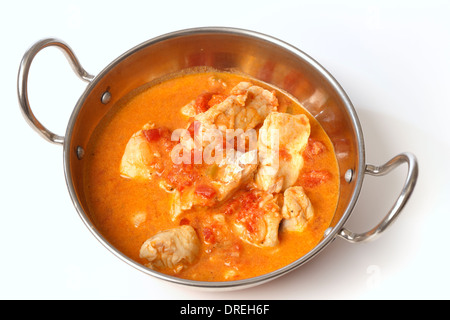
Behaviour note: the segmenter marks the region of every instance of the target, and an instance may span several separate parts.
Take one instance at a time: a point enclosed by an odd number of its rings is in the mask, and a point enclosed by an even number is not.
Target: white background
[[[0,298],[5,299],[450,299],[449,253],[450,195],[449,171],[450,149],[450,1],[234,1],[78,1],[10,1],[2,6],[0,13],[1,54],[0,163]],[[28,126],[20,112],[17,99],[17,71],[23,54],[36,41],[45,37],[58,37],[70,45],[87,71],[95,75],[119,55],[143,41],[171,31],[199,26],[224,26],[245,28],[268,34],[290,43],[312,56],[334,75],[349,95],[356,109],[364,130],[367,163],[380,165],[402,151],[412,151],[419,159],[420,175],[414,194],[397,221],[378,239],[370,243],[352,244],[338,238],[309,263],[278,279],[253,288],[231,292],[207,292],[166,283],[137,271],[114,256],[95,239],[81,221],[69,197],[63,171],[62,146],[48,144]],[[52,131],[63,135],[73,108],[86,85],[75,76],[60,51],[51,48],[41,52],[35,59],[30,76],[30,101],[36,116]],[[361,232],[373,227],[386,213],[401,189],[406,170],[402,167],[385,177],[367,177],[356,208],[346,227]]]

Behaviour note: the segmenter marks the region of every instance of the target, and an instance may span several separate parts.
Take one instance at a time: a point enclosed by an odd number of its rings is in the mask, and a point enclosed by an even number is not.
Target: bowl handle
[[[64,137],[55,134],[49,130],[38,121],[34,115],[30,107],[28,97],[28,76],[31,64],[34,58],[39,51],[50,46],[54,46],[62,50],[75,73],[83,80],[89,82],[95,77],[86,72],[79,62],[72,50],[67,44],[60,40],[52,38],[48,38],[37,42],[25,53],[20,65],[18,76],[18,84],[17,82],[19,103],[23,114],[29,125],[34,129],[46,140],[52,143],[59,144],[64,144]]]
[[[374,176],[382,176],[388,173],[402,163],[407,163],[408,167],[406,180],[399,196],[393,206],[388,213],[380,223],[368,232],[362,233],[355,233],[345,228],[342,228],[338,235],[348,241],[353,243],[372,240],[382,233],[398,216],[401,211],[408,200],[415,186],[418,176],[418,165],[416,157],[410,153],[401,153],[393,158],[383,165],[379,167],[371,165],[366,165],[365,173]]]

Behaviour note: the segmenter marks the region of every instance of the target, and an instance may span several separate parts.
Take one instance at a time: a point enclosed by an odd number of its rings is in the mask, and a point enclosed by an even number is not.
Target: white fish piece
[[[212,184],[218,189],[218,200],[221,201],[227,198],[242,185],[253,178],[253,175],[257,167],[257,150],[252,150],[245,153],[233,150],[228,150],[226,157],[219,163],[216,175],[212,181]]]
[[[309,220],[313,218],[314,214],[314,210],[310,200],[307,196],[302,186],[295,186],[287,189],[284,193],[284,202],[281,213],[282,211],[283,220],[281,223],[281,228],[284,230],[291,231],[302,232],[306,226]]]
[[[241,129],[245,131],[254,128],[259,124],[263,122],[267,115],[271,112],[277,110],[278,104],[278,100],[273,92],[267,90],[248,82],[241,82],[232,89],[230,95],[223,101],[213,106],[206,111],[195,115],[194,120],[201,122],[201,131],[206,132],[210,130],[218,129],[224,132],[228,129]]]
[[[290,186],[294,185],[303,166],[304,161],[302,155],[303,152],[306,147],[310,133],[310,125],[309,120],[306,115],[302,114],[294,115],[285,113],[271,112],[266,118],[259,132],[257,147],[258,147],[259,163],[255,178],[255,182],[260,189],[268,192],[275,193],[286,190]]]
[[[196,205],[199,199],[195,194],[195,186],[193,187],[186,188],[181,191],[175,189],[172,195],[171,201],[171,205],[169,213],[172,221],[176,221],[177,218],[185,211],[189,210]]]
[[[239,210],[245,210],[245,208],[238,208],[236,213],[234,212],[235,217],[234,228],[235,233],[243,240],[255,246],[262,247],[273,247],[279,244],[278,232],[280,223],[282,218],[276,198],[272,194],[264,192],[257,192],[257,208],[254,208],[255,211],[247,212],[243,215]]]
[[[151,180],[156,170],[153,165],[156,158],[160,157],[156,150],[152,150],[151,146],[144,134],[144,130],[154,129],[155,125],[153,123],[149,122],[140,130],[132,135],[125,148],[125,150],[120,163],[120,174],[125,177],[136,179],[142,179]]]
[[[181,270],[194,262],[200,250],[200,242],[194,227],[187,225],[181,226],[159,232],[144,242],[140,250],[140,257],[148,260],[150,262],[146,265],[151,269],[170,268],[176,273],[181,271]]]

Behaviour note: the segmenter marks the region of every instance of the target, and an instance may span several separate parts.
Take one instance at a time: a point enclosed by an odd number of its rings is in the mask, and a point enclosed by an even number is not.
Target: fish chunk
[[[190,188],[183,191],[183,193],[176,189],[174,191],[171,198],[169,214],[173,222],[185,211],[191,209],[194,204],[195,199],[194,188]]]
[[[257,168],[257,153],[255,149],[244,153],[237,151],[227,153],[227,156],[221,161],[217,167],[217,171],[211,183],[218,189],[218,200],[221,201],[227,198],[237,189],[242,185],[253,178],[253,175]]]
[[[232,89],[230,95],[223,101],[210,107],[207,111],[195,115],[194,120],[201,123],[201,132],[205,133],[212,129],[213,130],[218,129],[225,133],[227,129],[241,129],[245,131],[255,128],[258,124],[262,123],[269,113],[277,110],[278,101],[274,93],[248,82],[241,82]]]
[[[184,212],[191,209],[196,206],[203,207],[211,207],[216,204],[217,200],[217,193],[216,189],[207,184],[198,183],[180,190],[176,189],[173,193],[171,200],[171,204],[169,213],[173,222]]]
[[[144,242],[140,250],[140,257],[149,260],[148,267],[154,269],[170,268],[176,273],[180,272],[185,267],[193,263],[199,252],[200,248],[200,242],[194,227],[187,225],[181,226],[159,232]]]
[[[285,113],[273,112],[268,115],[259,131],[257,146],[260,163],[255,178],[255,182],[260,189],[273,193],[277,193],[285,190],[296,182],[297,179],[304,162],[302,154],[307,145],[310,132],[310,124],[308,118],[302,114],[294,115]]]
[[[305,193],[303,188],[300,186],[295,186],[287,189],[284,193],[284,203],[282,208],[282,212],[283,220],[280,227],[284,230],[301,232],[306,227],[307,223],[314,215],[314,210],[310,200]]]
[[[151,180],[156,170],[155,165],[155,160],[161,156],[154,150],[144,134],[144,130],[149,130],[155,127],[154,123],[149,122],[140,130],[132,135],[125,148],[125,150],[120,163],[120,174],[125,177],[139,179],[144,179]]]
[[[255,189],[247,192],[240,196],[237,200],[239,204],[233,208],[234,224],[235,233],[243,240],[253,245],[260,247],[274,247],[279,243],[278,234],[279,225],[282,218],[276,197],[269,193],[259,191]]]
[[[252,180],[257,167],[257,152],[255,150],[244,153],[238,151],[230,152],[227,155],[218,165],[214,164],[204,167],[200,173],[202,180],[188,187],[174,190],[171,200],[170,215],[173,222],[184,212],[191,209],[196,206],[210,207],[224,201],[234,194],[239,187]]]

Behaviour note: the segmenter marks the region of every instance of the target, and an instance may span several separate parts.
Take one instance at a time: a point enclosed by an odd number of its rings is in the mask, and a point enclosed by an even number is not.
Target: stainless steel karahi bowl
[[[68,189],[74,205],[85,225],[100,242],[115,255],[133,267],[147,274],[166,281],[188,286],[217,289],[238,289],[261,284],[285,274],[310,260],[335,239],[339,237],[353,243],[371,240],[378,236],[396,219],[413,191],[418,175],[418,165],[415,156],[409,153],[401,153],[381,166],[366,164],[363,134],[355,109],[341,86],[319,63],[300,50],[282,41],[260,33],[234,28],[213,27],[188,29],[166,34],[147,41],[131,49],[113,61],[95,77],[84,70],[70,47],[62,41],[55,39],[44,39],[33,45],[24,55],[18,74],[18,93],[20,106],[27,121],[45,140],[63,146],[65,175]],[[334,144],[341,176],[339,202],[331,224],[316,247],[303,257],[280,269],[257,277],[242,280],[225,282],[207,282],[187,280],[166,275],[150,269],[130,259],[115,248],[99,231],[91,219],[86,204],[83,182],[84,150],[96,126],[115,103],[131,91],[159,77],[195,66],[208,66],[221,70],[242,72],[283,89],[295,97],[321,124]],[[73,110],[64,137],[54,134],[40,123],[33,114],[27,97],[27,83],[30,66],[36,54],[42,49],[51,46],[59,47],[67,57],[76,74],[88,84]],[[405,183],[395,203],[382,221],[372,229],[363,233],[355,233],[345,228],[345,223],[351,214],[356,203],[366,174],[378,176],[386,174],[402,163],[406,163],[408,167]]]

